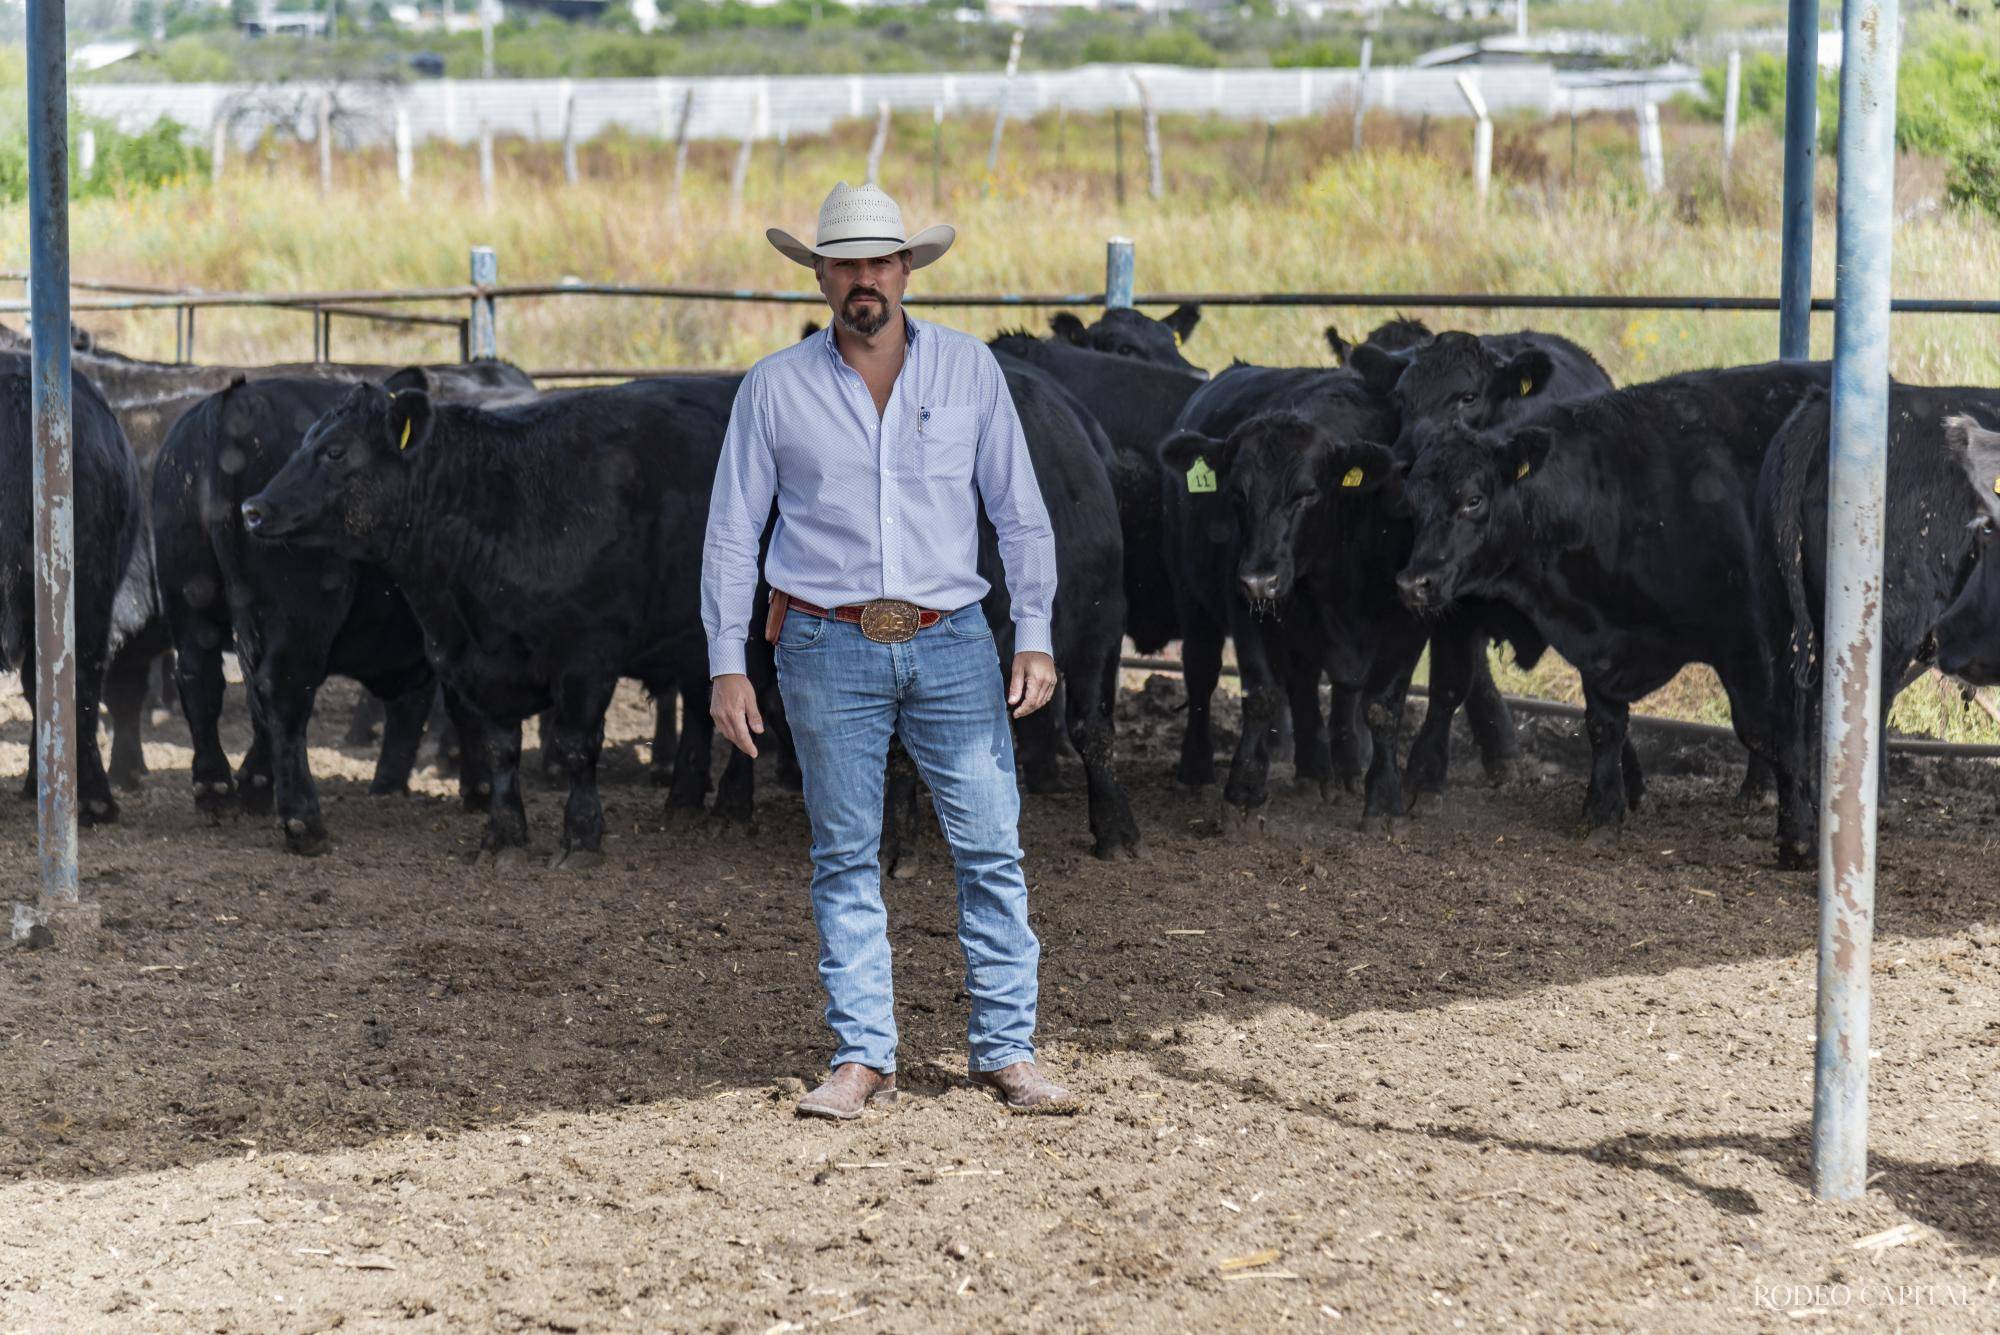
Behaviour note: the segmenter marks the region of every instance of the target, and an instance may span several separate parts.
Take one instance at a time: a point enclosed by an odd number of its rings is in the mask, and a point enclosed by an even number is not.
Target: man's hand
[[[1018,719],[1033,713],[1047,704],[1056,686],[1057,674],[1051,655],[1037,651],[1021,651],[1014,655],[1007,701],[1012,710],[1012,717]]]
[[[759,754],[752,735],[762,733],[765,727],[757,706],[755,692],[746,674],[722,674],[713,678],[711,684],[711,717],[722,734],[741,751],[754,759]]]

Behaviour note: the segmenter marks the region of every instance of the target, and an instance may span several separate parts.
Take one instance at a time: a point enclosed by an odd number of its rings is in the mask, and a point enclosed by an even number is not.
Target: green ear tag
[[[1341,484],[1343,488],[1357,488],[1361,486],[1364,480],[1364,471],[1359,465],[1349,469],[1343,477]]]
[[[1532,383],[1531,379],[1527,377],[1523,377],[1520,382],[1520,394],[1524,397],[1530,394],[1532,387]]]
[[[1195,494],[1204,493],[1214,493],[1217,489],[1217,480],[1215,472],[1207,465],[1205,458],[1198,457],[1186,474],[1188,491]]]
[[[411,421],[407,419],[403,424],[399,446],[399,450],[406,450],[409,442],[411,431]]]

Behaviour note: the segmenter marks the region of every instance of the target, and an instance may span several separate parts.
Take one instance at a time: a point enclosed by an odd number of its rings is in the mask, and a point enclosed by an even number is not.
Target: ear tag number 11
[[[1197,458],[1186,474],[1188,491],[1192,494],[1213,493],[1217,490],[1217,477],[1204,458]]]

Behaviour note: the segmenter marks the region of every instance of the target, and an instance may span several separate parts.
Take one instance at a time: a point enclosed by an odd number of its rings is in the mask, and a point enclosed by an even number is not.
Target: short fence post
[[[395,111],[394,133],[395,143],[396,169],[402,196],[406,201],[411,198],[413,173],[413,152],[410,121],[407,107],[399,104]]]
[[[498,357],[494,298],[488,292],[475,295],[471,300],[468,339],[470,358],[475,359],[493,359]],[[470,281],[476,287],[489,289],[497,283],[497,254],[492,246],[474,246],[470,252]]]
[[[1362,42],[1354,105],[1351,150],[1358,154],[1362,148],[1369,76],[1372,59],[1372,37],[1364,37]]]
[[[79,180],[88,180],[93,176],[96,154],[96,139],[94,129],[84,128],[79,133],[77,175]]]
[[[1275,119],[1266,118],[1263,149],[1258,180],[1259,191],[1265,188],[1271,169],[1276,131]]]
[[[885,99],[878,102],[876,125],[869,149],[866,168],[865,185],[878,186],[881,161],[886,148],[890,127],[890,103]]]
[[[576,95],[573,84],[565,79],[562,91],[561,124],[563,168],[566,184],[573,187],[578,184],[579,178],[576,141]]]
[[[945,101],[941,96],[934,104],[931,172],[933,203],[934,208],[941,206],[942,143],[942,129],[945,113]]]
[[[774,188],[777,196],[781,202],[784,194],[788,146],[788,130],[784,121],[780,118],[775,127],[775,145]]]
[[[752,153],[753,140],[747,126],[736,157],[730,181],[729,196],[729,210],[732,216],[741,212],[744,189]]]
[[[211,159],[211,185],[218,185],[223,181],[227,151],[228,129],[228,117],[219,110],[212,128]]]
[[[675,154],[670,197],[673,209],[678,210],[688,153],[688,137],[695,96],[695,88],[689,87],[683,97],[675,135]]]
[[[1060,97],[1056,103],[1057,125],[1056,165],[1059,171],[1064,165],[1066,156],[1066,104]]]
[[[1115,198],[1118,205],[1123,207],[1126,197],[1125,184],[1122,121],[1122,108],[1113,108],[1114,145],[1114,170]]]
[[[1473,174],[1476,200],[1483,209],[1487,200],[1491,171],[1493,131],[1487,105],[1479,89],[1468,74],[1459,74],[1456,83],[1475,119]]]
[[[1722,145],[1723,173],[1726,182],[1729,176],[1737,134],[1740,103],[1741,51],[1732,49],[1727,57],[1722,130]]]
[[[986,169],[987,177],[992,178],[997,169],[1012,87],[1018,68],[1025,30],[1017,27],[1012,37],[1003,82]]]
[[[493,139],[490,124],[482,118],[479,125],[478,144],[478,162],[480,183],[483,205],[489,212],[494,205],[495,192]]]
[[[1649,194],[1659,194],[1664,187],[1664,173],[1663,150],[1657,104],[1649,100],[1641,105],[1639,112],[1639,137],[1641,161],[1644,184]]]
[[[1133,305],[1135,263],[1134,242],[1126,237],[1113,237],[1107,241],[1106,262],[1105,306],[1107,310],[1129,308]]]
[[[317,100],[316,117],[317,130],[320,192],[323,197],[329,195],[332,189],[332,149],[331,138],[332,116],[332,95],[330,89],[322,89]]]
[[[1163,183],[1162,154],[1159,135],[1157,113],[1151,101],[1149,91],[1142,78],[1135,73],[1130,76],[1138,92],[1143,120],[1144,140],[1148,162],[1148,192],[1151,199],[1158,200],[1163,197]]]

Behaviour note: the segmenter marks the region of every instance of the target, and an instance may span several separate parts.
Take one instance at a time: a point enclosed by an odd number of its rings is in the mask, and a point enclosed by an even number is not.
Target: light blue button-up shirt
[[[702,576],[702,609],[712,675],[743,672],[755,592],[760,538],[775,496],[779,508],[764,571],[773,588],[827,608],[887,597],[949,612],[983,599],[991,585],[977,573],[979,504],[994,525],[1010,595],[1017,651],[1052,651],[1050,621],[1057,580],[1052,532],[1008,386],[989,348],[972,336],[906,315],[907,356],[885,409],[879,416],[865,381],[840,355],[832,327],[759,361],[747,374],[734,401],[712,492]]]

